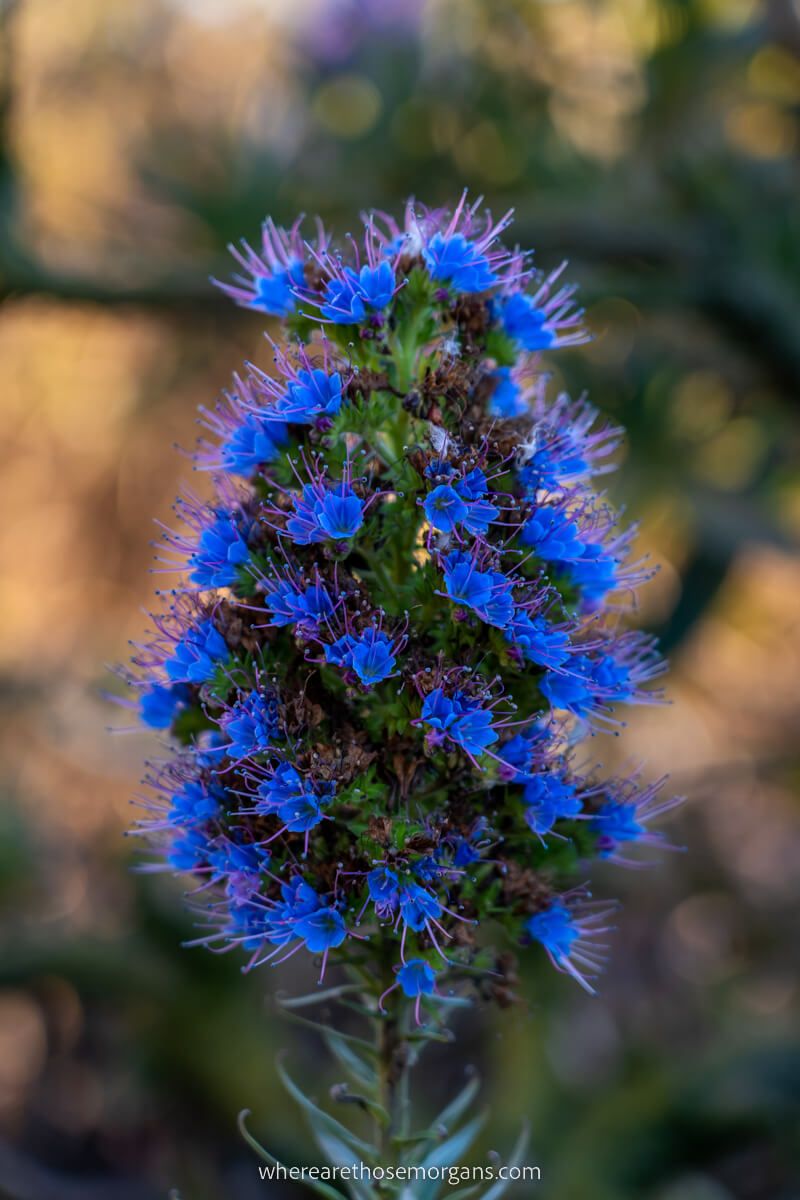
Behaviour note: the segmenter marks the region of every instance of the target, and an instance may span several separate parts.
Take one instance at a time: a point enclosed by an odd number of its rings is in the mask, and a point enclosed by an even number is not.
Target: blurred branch
[[[774,279],[747,265],[733,265],[726,253],[700,228],[684,233],[658,226],[620,224],[606,218],[585,220],[554,218],[520,223],[520,241],[546,247],[549,256],[568,253],[572,258],[605,265],[618,265],[639,274],[647,270],[659,270],[658,288],[650,276],[637,297],[635,281],[625,279],[625,298],[644,306],[686,308],[703,312],[730,335],[743,351],[761,364],[765,373],[795,390],[800,382],[800,340],[796,337],[800,322],[800,305],[796,296]]]
[[[17,212],[17,183],[11,147],[11,129],[14,99],[13,68],[13,33],[14,19],[19,9],[19,0],[0,0],[0,240],[5,241]]]
[[[658,631],[659,645],[665,655],[671,654],[705,613],[725,582],[733,562],[733,555],[727,553],[711,554],[706,548],[694,550],[683,568],[681,578],[681,590],[678,602],[666,622]]]
[[[121,287],[86,276],[54,271],[26,256],[14,241],[0,247],[0,301],[41,295],[66,303],[81,303],[112,307],[128,306],[167,311],[196,310],[232,320],[237,311],[203,276],[173,277],[158,279],[131,286]]]
[[[32,256],[17,234],[20,205],[20,187],[13,145],[14,97],[14,22],[21,8],[21,0],[0,0],[0,300],[31,296],[48,296],[63,302],[84,302],[109,307],[129,305],[143,308],[172,310],[187,309],[206,311],[233,319],[234,311],[231,305],[216,292],[204,276],[193,274],[189,277],[167,276],[136,285],[121,287],[89,277],[52,270]]]

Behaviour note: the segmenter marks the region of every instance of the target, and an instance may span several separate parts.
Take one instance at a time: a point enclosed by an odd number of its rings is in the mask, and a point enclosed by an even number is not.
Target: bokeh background
[[[559,380],[627,424],[630,438],[614,497],[642,522],[642,541],[662,564],[639,618],[659,630],[672,656],[671,708],[637,715],[616,753],[666,771],[690,800],[670,832],[688,850],[643,873],[608,871],[603,887],[626,902],[601,999],[592,1001],[527,955],[524,1005],[505,1013],[478,1010],[462,1024],[460,1048],[433,1063],[424,1096],[455,1087],[472,1066],[485,1075],[492,1115],[477,1154],[507,1150],[527,1112],[546,1200],[796,1200],[800,1045],[798,992],[800,573],[800,3],[778,0],[0,0],[0,391],[2,410],[0,649],[3,760],[0,823],[0,1196],[5,1200],[155,1200],[177,1187],[182,1200],[245,1200],[268,1194],[234,1129],[237,1110],[252,1107],[256,1132],[287,1162],[316,1162],[315,1152],[275,1079],[274,1056],[285,1045],[293,1072],[323,1095],[333,1079],[312,1040],[278,1024],[267,991],[298,982],[265,973],[242,980],[232,959],[177,949],[188,931],[175,885],[130,873],[133,844],[122,840],[144,756],[158,748],[145,734],[104,731],[127,722],[103,700],[107,664],[123,660],[151,595],[152,517],[164,518],[189,464],[172,445],[192,446],[196,404],[211,401],[243,358],[264,359],[261,321],[229,307],[208,284],[208,274],[226,272],[225,243],[256,235],[262,216],[318,212],[345,233],[366,205],[396,209],[407,194],[442,203],[468,185],[500,211],[515,205],[519,241],[535,246],[542,268],[569,257],[597,340],[558,359]]]

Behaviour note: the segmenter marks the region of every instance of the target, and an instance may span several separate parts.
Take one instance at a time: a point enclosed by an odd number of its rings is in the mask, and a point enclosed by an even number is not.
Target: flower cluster
[[[138,826],[157,852],[151,868],[180,872],[207,929],[199,940],[216,949],[242,948],[250,965],[279,962],[303,947],[313,955],[372,958],[417,1005],[436,995],[440,971],[481,978],[484,994],[507,995],[508,949],[486,943],[487,920],[518,948],[540,943],[554,965],[589,990],[602,962],[611,905],[591,899],[585,880],[592,859],[633,865],[651,846],[668,845],[650,823],[676,802],[638,778],[603,779],[580,768],[575,747],[585,733],[618,729],[623,706],[661,701],[654,681],[664,668],[652,639],[625,626],[621,614],[649,570],[631,557],[632,537],[596,486],[612,467],[621,432],[602,421],[586,401],[552,394],[540,355],[586,340],[582,317],[560,272],[544,277],[500,240],[510,216],[497,223],[463,200],[452,213],[408,205],[402,222],[380,213],[367,215],[362,241],[337,250],[321,226],[312,240],[266,223],[261,248],[236,250],[241,273],[225,290],[238,304],[284,320],[284,340],[268,373],[252,367],[202,420],[207,432],[196,458],[216,484],[211,504],[187,494],[176,505],[181,529],[163,533],[163,569],[180,572],[149,642],[136,648],[131,677],[144,723],[171,734],[172,755],[152,773],[146,813]]]

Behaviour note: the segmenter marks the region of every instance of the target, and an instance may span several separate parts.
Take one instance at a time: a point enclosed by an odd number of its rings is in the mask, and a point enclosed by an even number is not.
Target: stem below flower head
[[[393,1156],[393,1138],[404,1135],[408,1101],[408,1076],[411,1063],[410,1047],[404,1035],[407,1029],[407,1006],[403,995],[396,987],[392,967],[391,948],[383,938],[380,974],[369,977],[374,989],[369,994],[368,1005],[374,1012],[377,1065],[377,1101],[387,1115],[387,1120],[379,1125],[376,1136],[383,1164],[387,1164]],[[382,1008],[380,997],[386,994],[386,1004]]]

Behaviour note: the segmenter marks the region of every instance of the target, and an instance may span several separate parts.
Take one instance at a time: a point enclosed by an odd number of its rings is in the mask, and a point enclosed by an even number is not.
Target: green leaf
[[[440,1126],[447,1130],[456,1123],[469,1107],[478,1092],[480,1085],[480,1079],[477,1074],[472,1077],[458,1094],[441,1112],[435,1120],[431,1123],[433,1128]]]
[[[487,335],[485,345],[487,355],[495,359],[499,366],[514,366],[517,359],[517,348],[514,342],[505,332],[498,328],[493,328]]]
[[[353,1159],[353,1153],[344,1142],[326,1129],[311,1120],[311,1130],[321,1151],[332,1167],[357,1167],[361,1165],[361,1160]],[[376,1200],[376,1193],[370,1184],[366,1183],[361,1179],[346,1179],[348,1190],[355,1200]]]
[[[242,1137],[258,1157],[273,1167],[285,1166],[259,1143],[248,1130],[245,1123],[247,1118],[250,1114],[249,1110],[243,1110],[239,1115],[237,1122]],[[308,1188],[328,1200],[346,1200],[341,1192],[322,1181],[307,1178],[302,1180]]]
[[[350,1074],[356,1080],[365,1087],[375,1091],[377,1082],[376,1071],[356,1053],[348,1043],[348,1039],[331,1029],[326,1028],[323,1032],[324,1039],[335,1058]]]
[[[510,1159],[504,1165],[509,1168],[514,1168],[519,1166],[527,1149],[529,1138],[529,1127],[525,1123],[513,1149]],[[506,1191],[512,1181],[508,1179],[497,1180],[484,1195],[482,1200],[498,1200]]]
[[[292,1010],[317,1004],[340,998],[343,995],[361,991],[361,986],[353,984],[346,984],[340,986],[296,997],[278,993],[275,997],[276,1002],[284,1009]]]
[[[245,1141],[258,1156],[271,1165],[280,1165],[279,1160],[276,1158],[260,1144],[248,1130],[245,1121],[251,1115],[250,1110],[244,1109],[239,1114],[237,1120],[237,1125],[242,1136]]]
[[[422,1154],[431,1153],[433,1148],[437,1147],[470,1106],[479,1089],[480,1079],[476,1074],[431,1123],[428,1128],[407,1137],[393,1139],[394,1145],[411,1147],[406,1152],[403,1162],[411,1162]]]
[[[296,1086],[279,1061],[277,1068],[281,1079],[287,1090],[305,1112],[315,1132],[319,1129],[323,1129],[334,1138],[343,1141],[350,1149],[350,1155],[354,1153],[362,1160],[375,1161],[378,1154],[377,1148],[365,1142],[349,1130],[340,1122],[320,1108]]]
[[[312,1029],[324,1038],[331,1029],[329,1025],[322,1021],[315,1020],[302,1016],[290,1009],[286,1009],[283,1014],[284,1018],[291,1023]],[[357,1047],[364,1052],[374,1057],[377,1049],[370,1043],[357,1035],[347,1034],[339,1032],[337,1035],[341,1042]],[[342,1005],[345,1006],[346,1002],[341,1000]]]
[[[439,1144],[420,1162],[419,1166],[429,1173],[431,1169],[458,1165],[485,1122],[486,1114],[480,1114],[464,1126],[456,1133]],[[420,1183],[416,1190],[415,1200],[435,1200],[440,1180],[429,1179]]]

